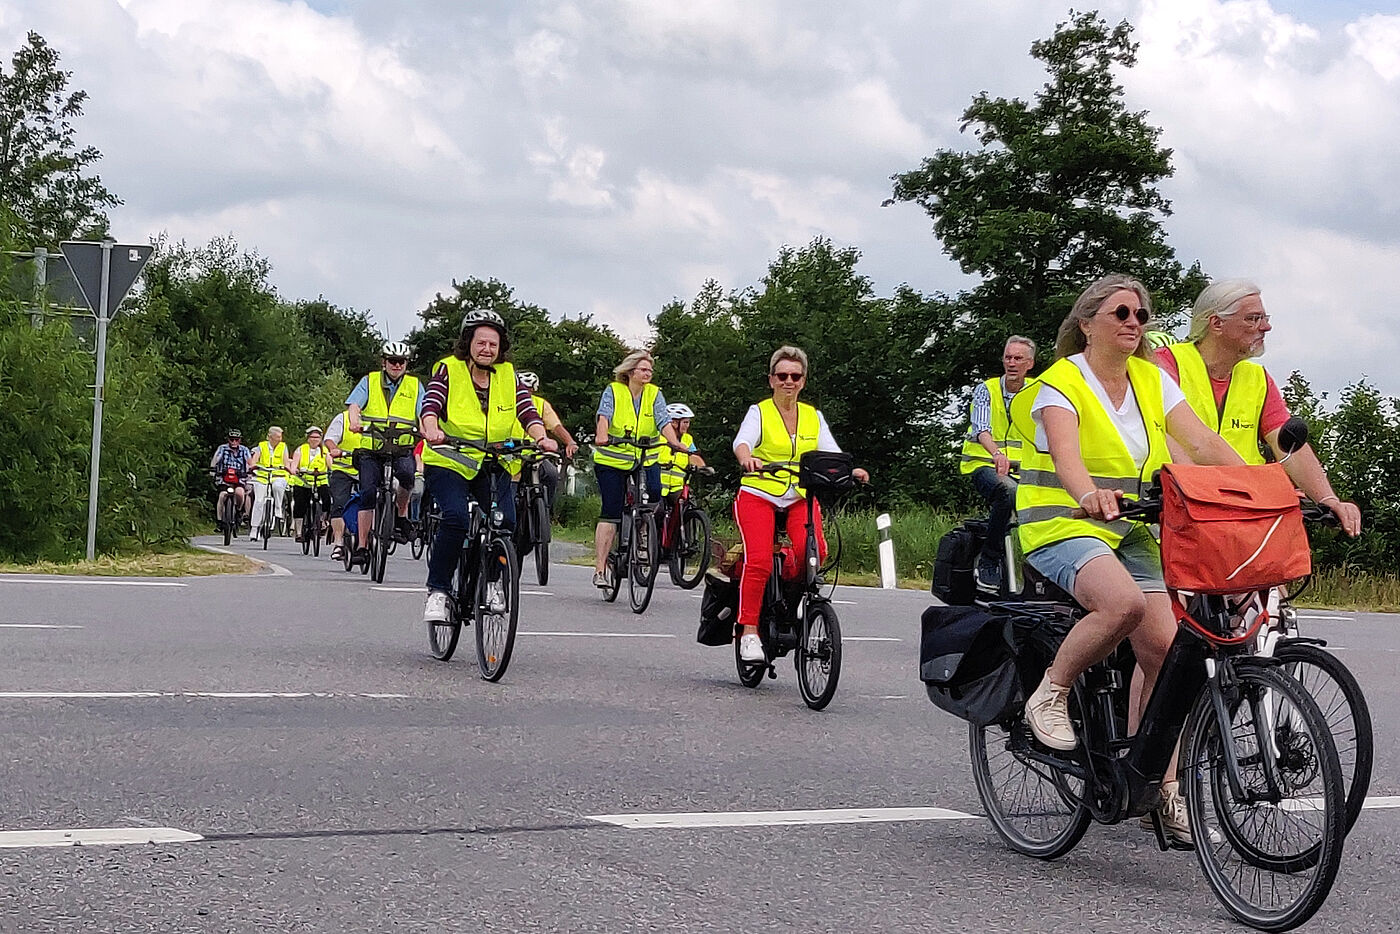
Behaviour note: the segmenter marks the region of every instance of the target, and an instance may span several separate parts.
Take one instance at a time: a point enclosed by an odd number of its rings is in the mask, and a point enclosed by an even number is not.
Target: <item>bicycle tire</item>
[[[540,587],[548,584],[550,569],[550,547],[552,539],[551,522],[547,504],[543,496],[536,496],[533,502],[532,530],[534,543],[533,548],[537,583]]]
[[[749,688],[756,688],[761,684],[768,669],[768,662],[751,662],[743,660],[740,655],[740,640],[736,637],[734,641],[734,659],[739,680],[742,686]],[[765,656],[767,651],[765,646]]]
[[[711,559],[712,526],[708,513],[697,507],[687,507],[682,514],[677,531],[677,540],[673,546],[670,558],[670,572],[673,583],[685,590],[694,589],[703,578]],[[688,569],[694,561],[693,570]]]
[[[629,544],[628,574],[629,603],[633,614],[641,614],[646,610],[654,591],[654,584],[659,568],[659,543],[654,514],[649,511],[638,512]]]
[[[1313,644],[1284,642],[1275,649],[1274,656],[1295,679],[1312,695],[1328,722],[1342,769],[1346,800],[1346,825],[1349,833],[1361,813],[1370,785],[1374,756],[1374,736],[1369,708],[1359,684],[1340,658]],[[1330,687],[1324,679],[1333,682]]]
[[[1045,860],[1057,859],[1071,851],[1083,837],[1092,819],[1089,808],[1067,791],[1067,780],[1060,776],[1047,774],[1049,766],[1029,761],[1024,752],[1030,748],[1029,728],[1019,718],[1011,724],[983,726],[969,723],[969,748],[974,782],[984,810],[996,833],[1010,849],[1020,854]]]
[[[230,545],[237,526],[237,504],[233,493],[224,494],[223,505],[221,511],[221,518],[223,526],[223,543],[225,547]]]
[[[507,537],[493,534],[485,545],[484,558],[479,565],[474,595],[474,625],[479,675],[483,680],[494,683],[504,676],[512,656],[518,622],[519,600],[519,573],[513,546]],[[504,607],[498,612],[491,609],[489,604],[493,585],[504,600]],[[495,581],[491,580],[492,574],[487,572],[494,565]]]
[[[382,496],[374,511],[374,524],[370,538],[370,554],[371,576],[375,583],[382,583],[386,575],[388,557],[392,550],[393,534],[393,518],[395,514],[391,499]]]
[[[605,560],[606,575],[608,582],[601,590],[604,601],[610,603],[615,601],[620,591],[622,574],[625,569],[625,557],[618,547],[618,539],[615,537],[610,551]]]
[[[311,526],[304,530],[312,545],[313,556],[319,558],[321,550],[321,542],[324,537],[322,529],[323,519],[318,494],[313,489],[311,516]]]
[[[354,565],[355,538],[346,530],[342,535],[341,548],[342,546],[342,561],[344,568],[347,573],[353,569]]]
[[[415,560],[420,560],[426,550],[425,522],[426,518],[421,515],[419,521],[416,525],[410,543],[411,556]]]
[[[475,590],[471,570],[474,565],[468,560],[468,552],[464,547],[458,562],[455,590],[448,604],[448,618],[444,621],[431,621],[427,622],[429,650],[435,659],[446,662],[452,658],[459,643],[464,614],[462,607],[469,606],[469,595]]]
[[[1234,665],[1234,679],[1226,699],[1231,744],[1235,747],[1248,800],[1236,802],[1226,780],[1221,727],[1208,693],[1203,692],[1189,718],[1183,776],[1189,784],[1185,794],[1198,862],[1209,885],[1225,909],[1245,924],[1266,931],[1286,931],[1306,921],[1323,905],[1335,879],[1346,835],[1346,811],[1341,768],[1326,720],[1314,699],[1297,681],[1276,667],[1239,660]],[[1291,783],[1286,797],[1270,803],[1263,773],[1267,761],[1262,730],[1271,746],[1278,743],[1280,724],[1288,724],[1290,730],[1303,729],[1311,758],[1307,771],[1301,771],[1293,764],[1295,740],[1282,744],[1279,773]],[[1307,825],[1303,844],[1280,845],[1277,824]],[[1269,824],[1267,848],[1243,835],[1261,819]],[[1297,894],[1278,907],[1260,905],[1267,893],[1276,894],[1296,888]],[[1236,716],[1247,711],[1250,721],[1246,728],[1236,727]],[[1268,876],[1267,880],[1244,881],[1250,871]],[[1244,810],[1244,822],[1230,808]]]
[[[834,608],[826,599],[808,597],[805,605],[803,629],[794,659],[800,693],[807,706],[814,710],[822,710],[829,704],[836,691],[840,676],[842,651],[839,619]]]

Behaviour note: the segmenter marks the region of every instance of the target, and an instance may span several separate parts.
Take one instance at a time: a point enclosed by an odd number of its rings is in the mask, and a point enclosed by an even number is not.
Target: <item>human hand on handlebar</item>
[[[549,438],[545,438],[536,442],[539,449],[547,453],[556,453],[559,447],[557,441]]]
[[[1008,456],[1003,451],[998,451],[993,457],[993,462],[997,475],[1001,477],[1007,476],[1010,470],[1011,464]]]
[[[1320,504],[1330,508],[1337,519],[1343,531],[1350,537],[1355,537],[1361,533],[1361,514],[1359,508],[1355,504],[1328,497],[1326,502]]]
[[[565,456],[571,459],[575,456],[579,448],[578,444],[571,440],[568,443],[565,448]]]
[[[1080,508],[1086,517],[1108,522],[1117,519],[1121,512],[1121,499],[1123,494],[1120,490],[1097,488],[1079,500]]]
[[[751,456],[743,458],[739,458],[740,465],[744,472],[749,473],[759,472],[763,466],[763,462],[756,457]]]
[[[421,428],[421,437],[427,445],[436,445],[441,443],[445,440],[445,435],[438,423],[435,421],[430,424],[424,422]]]
[[[852,477],[858,482],[864,484],[868,483],[870,478],[868,472],[862,468],[854,468],[852,471]]]

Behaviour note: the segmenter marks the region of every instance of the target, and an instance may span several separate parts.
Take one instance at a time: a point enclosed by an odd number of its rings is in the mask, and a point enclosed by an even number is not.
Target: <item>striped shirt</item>
[[[975,441],[982,432],[991,432],[991,396],[986,384],[982,382],[977,385],[973,395],[971,411],[971,423],[968,434],[968,440]],[[1009,411],[1012,399],[1016,394],[1007,390],[1005,376],[999,379],[1005,409]]]
[[[436,368],[428,384],[423,397],[421,416],[432,415],[442,419],[446,410],[449,387],[449,378],[446,364],[440,363]],[[516,390],[516,415],[520,423],[527,431],[534,424],[543,424],[542,418],[533,403],[530,390],[517,379]],[[489,387],[481,387],[472,382],[483,413],[486,409],[488,392]]]

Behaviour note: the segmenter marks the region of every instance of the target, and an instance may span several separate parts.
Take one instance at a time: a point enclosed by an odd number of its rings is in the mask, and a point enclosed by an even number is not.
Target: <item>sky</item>
[[[958,118],[976,92],[1029,98],[1045,80],[1028,47],[1068,17],[1069,3],[1026,0],[237,0],[0,0],[0,50],[17,50],[30,28],[44,35],[88,97],[77,136],[103,153],[98,173],[125,204],[111,212],[114,237],[135,244],[161,233],[197,246],[224,234],[272,261],[272,282],[286,300],[318,298],[367,312],[390,338],[404,337],[433,296],[466,277],[496,278],[555,315],[589,313],[635,342],[647,337],[647,318],[673,299],[690,300],[711,277],[727,290],[756,286],[782,245],[802,246],[818,235],[861,250],[860,270],[884,296],[904,282],[925,293],[954,293],[975,283],[943,255],[928,218],[912,203],[884,207],[891,179],[941,148],[974,149]],[[1400,396],[1400,313],[1392,284],[1400,255],[1400,0],[1104,0],[1100,11],[1135,24],[1140,63],[1121,75],[1130,109],[1146,111],[1174,153],[1175,175],[1160,186],[1175,208],[1164,226],[1179,258],[1215,276],[1255,278],[1275,323],[1264,362],[1281,379],[1296,368],[1331,396],[1363,375],[1384,393]]]

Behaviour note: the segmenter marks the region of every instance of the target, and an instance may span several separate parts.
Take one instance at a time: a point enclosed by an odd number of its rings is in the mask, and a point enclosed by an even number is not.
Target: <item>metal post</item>
[[[100,454],[104,392],[106,343],[109,318],[109,289],[112,249],[115,242],[109,238],[101,243],[102,255],[100,297],[96,321],[97,338],[96,349],[96,374],[94,386],[94,400],[86,558],[90,561],[95,559]]]
[[[34,299],[35,309],[32,315],[32,326],[38,328],[42,326],[45,303],[45,293],[47,282],[47,264],[48,254],[45,247],[36,247],[33,252],[34,271]]]

